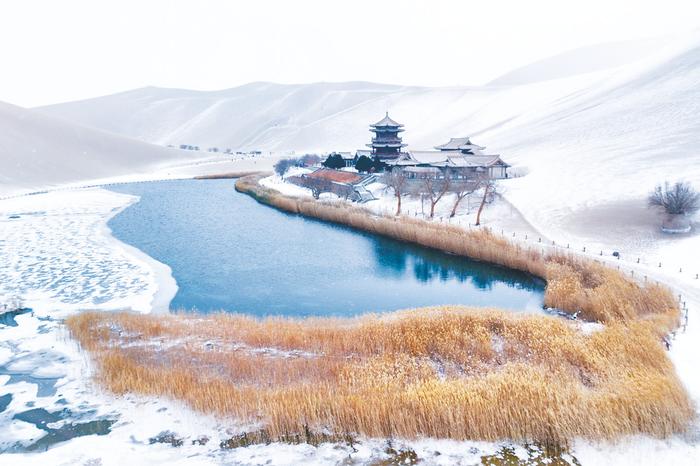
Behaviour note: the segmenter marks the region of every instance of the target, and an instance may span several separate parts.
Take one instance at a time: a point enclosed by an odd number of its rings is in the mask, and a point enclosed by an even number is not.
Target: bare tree
[[[434,215],[435,206],[450,189],[451,183],[451,179],[448,172],[444,172],[442,178],[428,176],[423,181],[423,187],[424,191],[427,195],[430,202],[430,212],[429,217],[433,219]]]
[[[273,167],[275,171],[280,177],[283,176],[290,167],[294,166],[294,160],[289,158],[284,158],[286,159],[281,159],[276,162]]]
[[[462,200],[473,193],[478,187],[478,183],[474,181],[470,180],[463,180],[465,181],[453,182],[452,192],[454,192],[456,196],[454,204],[450,214],[450,218],[455,217],[458,208]]]
[[[484,192],[477,214],[475,225],[478,226],[480,225],[480,217],[484,207],[490,198],[491,197],[496,194],[496,182],[489,174],[485,173],[477,179],[477,189],[483,188]]]
[[[299,163],[300,166],[305,167],[310,167],[315,165],[321,162],[321,157],[315,154],[305,154],[298,159]]]
[[[305,182],[305,186],[312,191],[312,194],[315,199],[319,199],[321,194],[325,192],[333,192],[333,183],[328,180],[324,179],[316,178],[311,178],[307,177],[303,178]]]
[[[405,192],[407,186],[407,181],[405,173],[399,168],[394,168],[391,172],[387,173],[384,178],[387,186],[393,189],[395,197],[397,198],[397,207],[396,214],[397,216],[401,214],[401,208],[402,196]]]
[[[657,185],[653,191],[649,194],[648,201],[649,206],[660,207],[664,209],[666,213],[673,215],[690,215],[700,210],[700,195],[688,182],[677,182],[671,186],[668,181],[663,185]]]

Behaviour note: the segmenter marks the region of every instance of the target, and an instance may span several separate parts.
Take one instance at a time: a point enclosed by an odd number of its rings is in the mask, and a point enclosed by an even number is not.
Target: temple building
[[[404,131],[403,125],[391,119],[387,112],[385,117],[377,123],[370,125],[370,131],[375,133],[375,137],[373,137],[370,144],[366,145],[372,149],[372,156],[381,160],[394,159],[398,158],[402,152],[402,148],[406,146],[403,142],[399,133]]]
[[[419,179],[428,177],[441,178],[447,176],[454,179],[473,179],[485,176],[495,179],[508,178],[507,168],[511,166],[503,161],[498,154],[488,154],[485,147],[473,143],[469,137],[452,138],[447,142],[427,151],[403,150],[405,146],[400,135],[404,130],[404,125],[391,119],[387,112],[384,118],[378,122],[370,125],[370,131],[374,133],[371,143],[366,145],[372,150],[357,150],[353,157],[350,153],[340,153],[347,167],[354,167],[360,157],[367,157],[380,163],[388,170],[399,169],[405,172],[408,179]]]
[[[454,179],[461,179],[465,180],[478,178],[484,176],[494,179],[508,178],[507,169],[510,165],[506,163],[496,154],[491,155],[485,154],[475,155],[463,153],[459,150],[441,150],[439,151],[410,151],[403,154],[398,158],[386,162],[389,167],[396,168],[403,170],[409,179],[430,177],[437,178],[448,176]]]
[[[508,178],[507,169],[510,165],[506,163],[496,154],[488,154],[484,152],[486,148],[472,143],[469,137],[460,138],[451,138],[447,143],[436,146],[434,151],[408,151],[396,159],[387,162],[388,166],[401,167],[406,173],[408,178],[424,178],[428,176],[442,177],[447,176],[458,179],[471,179],[484,176],[494,179]]]

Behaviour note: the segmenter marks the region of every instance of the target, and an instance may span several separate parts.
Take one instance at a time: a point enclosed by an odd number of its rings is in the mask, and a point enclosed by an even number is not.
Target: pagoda
[[[385,117],[380,121],[374,124],[370,125],[370,131],[375,133],[375,137],[372,138],[372,143],[366,145],[372,149],[372,155],[380,159],[397,159],[401,153],[401,149],[406,146],[399,135],[399,133],[404,131],[403,125],[391,119],[387,112]]]

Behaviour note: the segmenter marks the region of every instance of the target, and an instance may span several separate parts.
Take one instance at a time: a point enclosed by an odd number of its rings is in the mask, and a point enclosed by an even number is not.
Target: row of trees
[[[434,218],[436,205],[449,193],[455,194],[454,200],[450,214],[450,218],[455,216],[459,206],[464,199],[479,190],[483,190],[482,196],[476,219],[476,225],[480,225],[480,219],[484,206],[497,194],[495,180],[486,174],[482,174],[473,179],[457,179],[452,177],[449,171],[443,173],[444,177],[427,177],[417,180],[409,180],[402,169],[396,169],[386,173],[384,180],[388,188],[392,189],[397,200],[397,206],[396,215],[401,215],[402,199],[405,195],[419,195],[428,199],[430,206],[429,217]]]
[[[365,155],[363,155],[354,159],[354,166],[357,171],[363,173],[370,173],[381,172],[386,169],[387,165],[376,157],[375,158],[371,158]],[[346,162],[340,153],[333,153],[326,158],[322,165],[327,168],[334,169],[340,169],[346,167]]]
[[[318,155],[312,154],[307,154],[297,158],[289,158],[281,159],[274,164],[274,170],[279,176],[283,176],[289,168],[294,167],[310,167],[319,163],[321,159]]]

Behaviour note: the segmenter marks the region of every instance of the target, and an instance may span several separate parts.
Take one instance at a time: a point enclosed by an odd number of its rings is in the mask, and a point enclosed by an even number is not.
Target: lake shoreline
[[[140,198],[136,196],[132,196],[132,200],[123,206],[111,212],[109,216],[105,218],[102,227],[102,234],[111,242],[123,250],[145,263],[151,270],[153,274],[155,285],[155,290],[150,305],[150,313],[163,314],[170,312],[170,304],[177,293],[178,289],[178,285],[172,274],[172,269],[166,264],[159,261],[137,248],[122,241],[114,235],[109,225],[110,221],[125,210],[134,204],[140,202]]]

